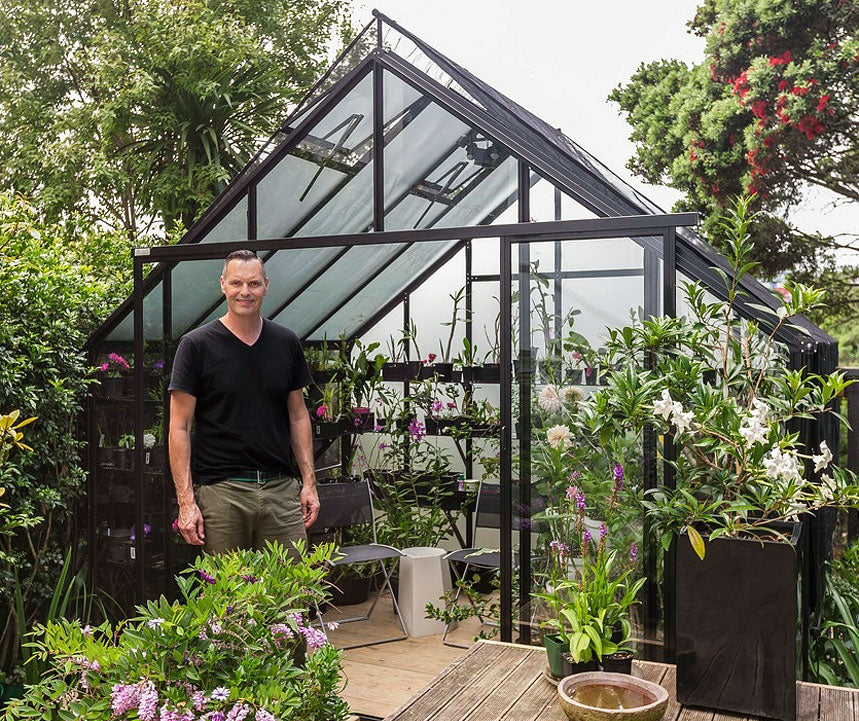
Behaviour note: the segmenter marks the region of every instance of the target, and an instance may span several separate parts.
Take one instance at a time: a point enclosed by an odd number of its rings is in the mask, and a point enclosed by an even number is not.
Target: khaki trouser
[[[207,553],[219,553],[238,548],[259,550],[264,549],[266,540],[279,542],[288,549],[293,549],[292,542],[307,539],[304,525],[299,497],[300,485],[298,479],[285,477],[260,483],[255,482],[227,480],[208,485],[195,486],[195,497],[203,517],[205,540],[203,550]]]

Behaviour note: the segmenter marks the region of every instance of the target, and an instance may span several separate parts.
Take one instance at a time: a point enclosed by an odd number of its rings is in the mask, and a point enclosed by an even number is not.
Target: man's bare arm
[[[169,451],[170,466],[179,505],[178,527],[187,543],[194,545],[203,545],[205,536],[203,519],[194,497],[191,470],[191,445],[190,436],[196,402],[196,397],[182,391],[171,391],[170,406]]]
[[[320,506],[316,489],[315,471],[313,458],[312,429],[309,416],[304,401],[303,392],[299,389],[290,392],[287,399],[287,404],[290,423],[290,435],[292,450],[300,471],[302,482],[300,497],[304,526],[309,527],[315,522]]]

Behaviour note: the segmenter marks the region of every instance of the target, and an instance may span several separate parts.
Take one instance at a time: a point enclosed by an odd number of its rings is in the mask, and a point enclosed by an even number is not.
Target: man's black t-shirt
[[[298,472],[291,448],[287,397],[290,392],[308,386],[312,381],[299,341],[294,332],[266,319],[258,339],[251,347],[239,339],[218,319],[187,333],[181,338],[175,357],[169,389],[187,392],[196,398],[191,465],[193,481],[199,484],[213,483],[247,470],[260,470],[297,476]]]

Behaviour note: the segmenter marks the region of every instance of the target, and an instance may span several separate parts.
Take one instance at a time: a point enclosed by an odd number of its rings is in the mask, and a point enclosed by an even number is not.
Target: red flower
[[[785,91],[789,86],[790,84],[786,79],[782,79],[779,83],[778,86],[778,90],[781,92]]]
[[[758,118],[763,119],[766,117],[767,104],[765,100],[760,99],[752,102],[751,108],[753,115]]]
[[[822,95],[816,109],[817,112],[821,112],[825,109],[827,104],[830,99],[831,95]]]
[[[698,158],[697,154],[695,152],[694,148],[690,147],[689,154],[689,158],[691,162],[695,162]]]
[[[433,364],[437,356],[433,353],[429,353],[427,357],[427,359],[428,363]]]
[[[794,86],[791,91],[793,95],[800,96],[805,96],[810,92],[810,88],[806,87],[798,86]]]
[[[786,65],[792,61],[791,53],[788,49],[780,56],[769,57],[769,64],[773,67],[781,65]]]

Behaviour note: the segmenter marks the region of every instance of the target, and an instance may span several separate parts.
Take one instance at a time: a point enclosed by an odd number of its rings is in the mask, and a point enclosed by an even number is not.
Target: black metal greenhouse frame
[[[181,261],[220,259],[237,247],[255,250],[266,259],[281,249],[343,249],[279,306],[278,313],[354,247],[383,244],[411,244],[429,241],[456,241],[449,250],[416,273],[401,292],[380,307],[350,335],[358,339],[401,302],[408,315],[408,296],[464,247],[466,254],[466,280],[500,283],[502,379],[501,383],[502,581],[502,640],[513,639],[512,551],[513,518],[512,479],[512,285],[515,280],[527,289],[532,242],[635,237],[644,250],[643,270],[645,314],[676,313],[677,271],[701,282],[715,296],[725,298],[720,272],[730,272],[726,261],[687,227],[697,224],[697,213],[665,214],[629,188],[573,142],[467,72],[382,14],[374,11],[375,19],[343,54],[341,60],[359,47],[358,41],[373,27],[377,35],[375,48],[335,81],[330,70],[271,140],[221,194],[176,247],[136,248],[133,252],[134,292],[87,342],[91,355],[128,313],[133,313],[135,476],[138,499],[143,498],[144,369],[143,298],[161,283],[163,339],[173,341],[171,269]],[[387,139],[383,119],[383,72],[389,72],[467,125],[504,147],[518,163],[517,190],[502,205],[487,209],[482,224],[465,227],[386,231],[384,150]],[[285,237],[258,239],[257,187],[270,170],[305,138],[317,122],[369,74],[372,78],[372,200],[372,222],[364,232],[310,237]],[[837,343],[806,319],[797,318],[793,327],[783,326],[778,338],[791,350],[791,366],[827,373],[837,366]],[[812,520],[802,558],[804,640],[808,637],[809,610],[816,608],[822,583],[821,569],[825,546],[825,525]],[[557,219],[562,192],[599,218],[536,223],[530,222],[530,187],[542,177],[555,187]],[[405,37],[479,102],[433,79],[382,45],[385,25]],[[224,242],[199,242],[243,200],[247,201],[247,237]],[[771,319],[754,304],[776,307],[770,291],[747,276],[740,283],[747,297],[738,303],[740,312],[768,327]],[[472,276],[470,245],[486,238],[500,238],[499,274]],[[665,659],[673,659],[673,565],[670,551],[666,559],[663,595],[665,614]],[[658,476],[656,435],[648,432],[643,439],[645,488],[655,488]],[[146,567],[142,532],[135,538],[135,585],[137,600],[143,600]],[[643,599],[647,634],[656,634],[659,592],[651,582]],[[802,429],[806,443],[826,437],[836,449],[837,425],[808,425]],[[532,359],[528,348],[522,348],[518,357],[525,371],[517,378],[522,398],[530,394]],[[513,202],[517,202],[519,223],[502,225],[487,224]],[[656,567],[656,550],[645,531],[644,565],[649,575]],[[530,566],[524,561],[519,587],[520,601],[527,600],[531,585]],[[520,555],[530,561],[530,532],[519,527]],[[94,503],[89,503],[89,548],[96,548],[96,524]],[[529,438],[519,438],[522,466],[528,474]],[[366,282],[317,324],[317,329],[364,289]],[[530,484],[521,482],[519,503],[528,506]],[[662,470],[663,483],[673,485],[672,467],[666,462]],[[135,526],[144,528],[144,504],[138,503]],[[88,458],[93,493],[94,450],[91,441]],[[662,449],[668,462],[674,451],[669,438]],[[554,280],[576,275],[562,272],[556,263]],[[518,317],[528,324],[529,308],[523,307]],[[624,271],[606,271],[593,275],[620,276]],[[145,278],[144,265],[158,263]],[[514,245],[518,250],[515,270],[512,255]]]

